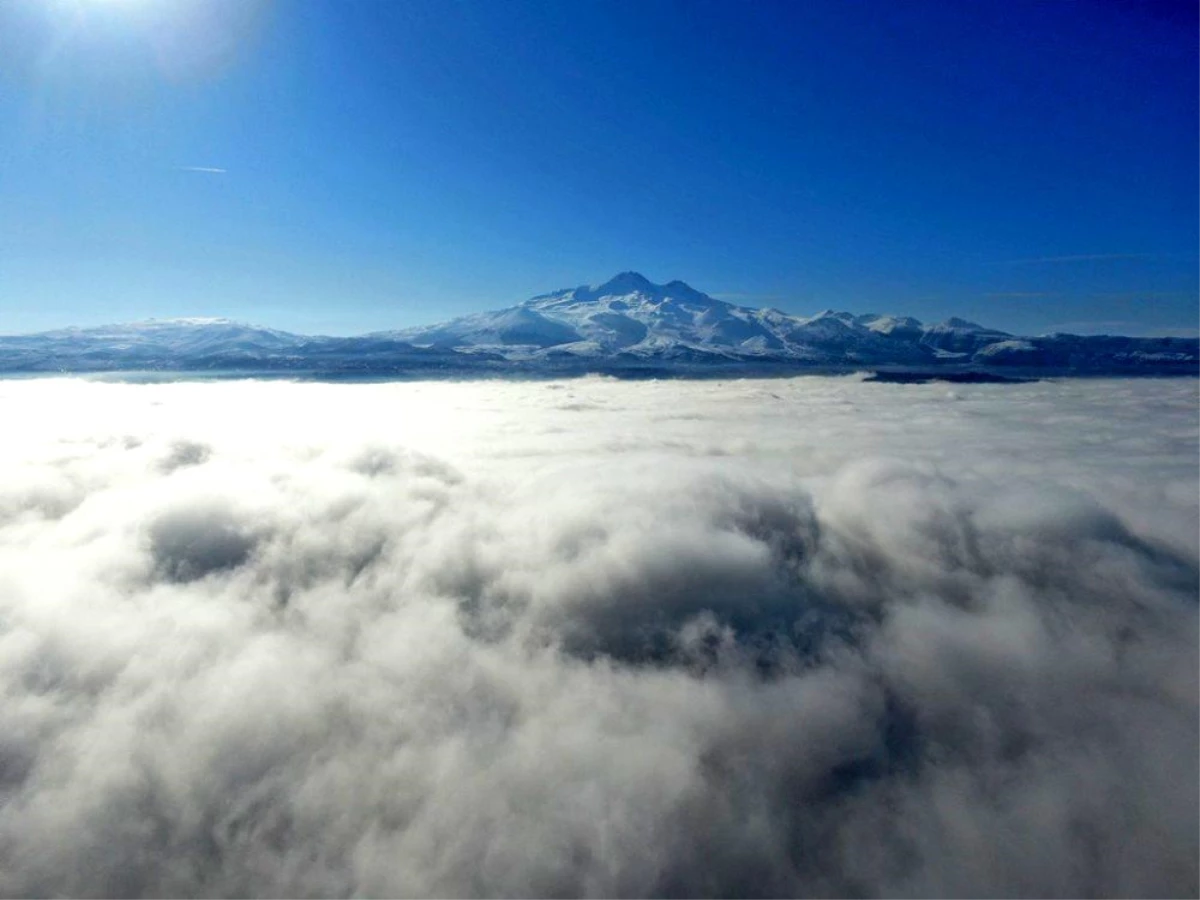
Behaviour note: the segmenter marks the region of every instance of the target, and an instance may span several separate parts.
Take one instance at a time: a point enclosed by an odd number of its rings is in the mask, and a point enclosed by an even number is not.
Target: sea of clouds
[[[909,386],[812,377],[767,381],[316,384],[261,381],[137,384],[61,379],[0,381],[0,894],[8,895],[505,896],[893,895],[1196,896],[1198,888],[1198,573],[1200,445],[1197,380],[1082,380],[1021,385]]]

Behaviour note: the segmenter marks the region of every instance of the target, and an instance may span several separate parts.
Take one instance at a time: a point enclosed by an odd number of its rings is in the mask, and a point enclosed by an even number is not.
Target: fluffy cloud
[[[395,384],[0,382],[0,406],[9,436],[0,458],[0,893],[96,895],[1194,895],[1198,888],[1197,393],[1195,381],[1098,381],[961,387],[866,384],[850,377],[771,381],[624,383],[599,378],[553,383]]]

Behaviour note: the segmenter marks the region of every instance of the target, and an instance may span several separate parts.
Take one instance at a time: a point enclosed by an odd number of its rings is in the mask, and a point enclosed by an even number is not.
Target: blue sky
[[[1011,330],[1195,334],[1198,320],[1197,29],[1195,3],[1061,2],[599,0],[4,0],[0,5],[0,332],[184,315],[221,315],[305,332],[350,333],[431,322],[636,269],[657,282],[678,278],[726,300],[803,314],[830,308],[906,314],[933,321],[955,314]]]

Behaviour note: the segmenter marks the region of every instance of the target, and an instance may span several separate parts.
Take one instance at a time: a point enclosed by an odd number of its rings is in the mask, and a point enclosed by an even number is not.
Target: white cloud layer
[[[0,893],[7,895],[1196,895],[1198,890],[1197,382],[1093,381],[946,388],[814,377],[772,381],[333,384],[241,382],[140,385],[60,380],[0,381],[0,692]]]

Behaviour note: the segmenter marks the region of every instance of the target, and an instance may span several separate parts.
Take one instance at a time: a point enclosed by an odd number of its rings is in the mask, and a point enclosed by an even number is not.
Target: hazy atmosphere
[[[246,382],[135,384],[61,379],[0,381],[0,413],[7,424],[0,489],[0,893],[7,895],[517,895],[1194,896],[1197,891],[1197,687],[1198,400],[1196,380],[1082,380],[1014,385],[886,385],[854,377],[628,383],[605,378],[536,382],[341,384]]]

